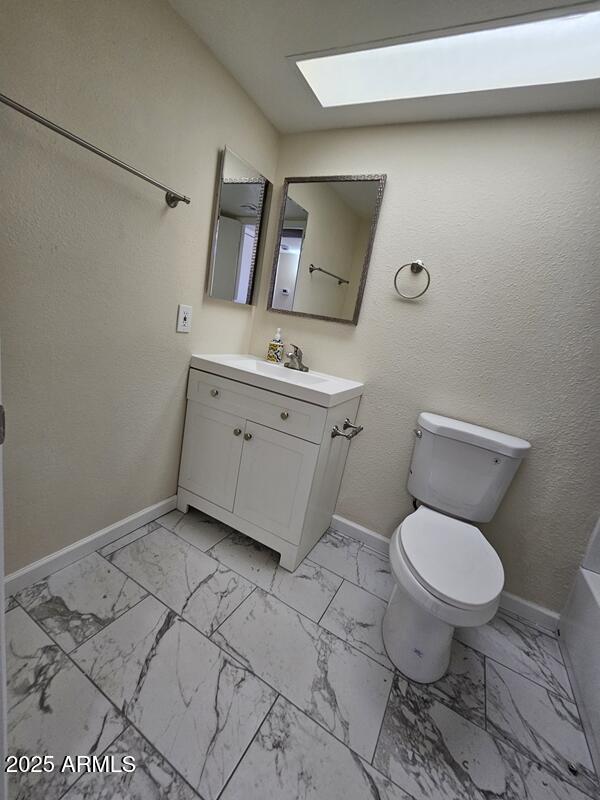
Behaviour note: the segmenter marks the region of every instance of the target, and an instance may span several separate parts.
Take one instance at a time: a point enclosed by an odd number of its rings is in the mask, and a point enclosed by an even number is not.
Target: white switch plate
[[[177,325],[176,330],[177,332],[186,333],[190,332],[192,320],[192,306],[179,304],[178,308]]]

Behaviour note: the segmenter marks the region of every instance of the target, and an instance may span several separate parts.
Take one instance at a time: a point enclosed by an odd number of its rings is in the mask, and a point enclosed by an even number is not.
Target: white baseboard
[[[177,497],[174,495],[160,502],[141,510],[62,549],[40,559],[6,576],[5,581],[5,592],[7,596],[19,591],[35,582],[125,535],[152,521],[176,508]]]
[[[515,595],[508,592],[504,591],[501,598],[500,608],[507,613],[521,618],[528,622],[547,629],[552,632],[556,632],[559,622],[559,613],[551,610]]]
[[[341,534],[357,540],[365,544],[372,549],[382,553],[388,554],[390,539],[381,534],[360,525],[336,514],[332,516],[331,528]]]
[[[529,622],[555,632],[559,621],[559,613],[543,607],[505,591],[501,597],[500,608],[507,613],[521,618]],[[389,538],[336,514],[332,518],[331,527],[334,531],[359,541],[378,552],[387,554],[389,549]]]

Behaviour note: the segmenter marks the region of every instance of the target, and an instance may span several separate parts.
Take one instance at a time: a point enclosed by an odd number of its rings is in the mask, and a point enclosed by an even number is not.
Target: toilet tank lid
[[[467,443],[514,458],[523,458],[531,447],[530,443],[526,440],[469,423],[428,412],[420,412],[418,419],[419,426],[432,433]]]

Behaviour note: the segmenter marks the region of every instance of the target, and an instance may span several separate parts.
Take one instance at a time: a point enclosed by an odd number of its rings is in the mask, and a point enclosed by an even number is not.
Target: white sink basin
[[[306,373],[286,368],[282,365],[274,364],[250,355],[229,354],[217,355],[192,355],[191,367],[285,395],[326,407],[335,406],[344,401],[363,395],[363,384],[358,382],[345,379],[322,373],[310,371]]]

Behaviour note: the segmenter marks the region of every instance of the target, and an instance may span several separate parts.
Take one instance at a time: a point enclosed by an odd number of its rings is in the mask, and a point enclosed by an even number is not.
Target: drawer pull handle
[[[282,420],[287,420],[289,417],[289,412],[286,410],[285,410],[281,412],[280,416]]]
[[[244,438],[246,441],[250,441],[253,437],[254,436],[250,433],[246,433],[244,434]]]
[[[238,427],[239,428],[235,428],[233,432],[235,436],[237,436],[241,435],[242,431],[242,429]]]
[[[214,388],[212,390],[211,388],[210,394],[214,397],[220,396],[219,395],[219,390]]]

